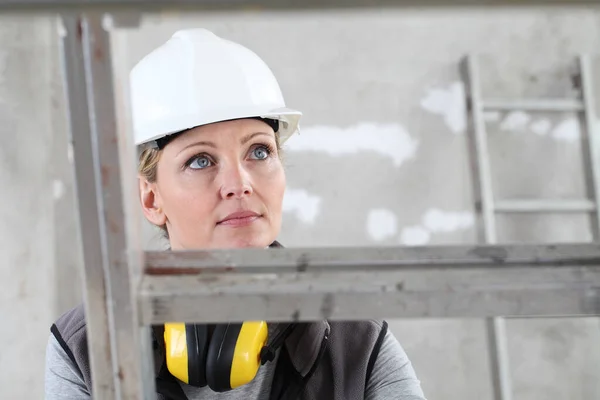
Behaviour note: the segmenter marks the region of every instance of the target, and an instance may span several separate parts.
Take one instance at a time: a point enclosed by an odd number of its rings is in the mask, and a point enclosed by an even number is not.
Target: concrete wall
[[[282,242],[288,246],[457,244],[476,242],[473,179],[470,168],[467,136],[468,124],[458,63],[467,52],[481,54],[484,94],[491,96],[570,96],[574,90],[568,72],[577,53],[600,49],[600,10],[532,10],[519,12],[495,11],[415,11],[387,10],[353,12],[178,15],[172,14],[145,18],[140,30],[115,32],[117,76],[123,79],[131,66],[180,27],[203,27],[252,48],[267,61],[279,78],[289,106],[303,110],[303,134],[287,143],[286,158],[288,181]],[[17,139],[0,146],[1,178],[7,194],[0,232],[10,257],[2,265],[2,317],[12,326],[29,326],[27,336],[18,331],[2,330],[2,341],[15,344],[2,357],[1,398],[41,397],[44,348],[51,319],[79,300],[79,291],[72,291],[80,255],[76,237],[72,179],[68,168],[64,119],[52,117],[50,110],[64,110],[57,73],[53,22],[47,19],[27,20],[23,26],[4,19],[0,24],[0,102],[2,135],[19,132]],[[496,198],[579,198],[585,196],[580,142],[581,128],[573,115],[515,114],[486,114]],[[600,397],[600,323],[596,318],[508,320],[508,340],[515,399],[587,399]],[[392,329],[411,358],[429,399],[493,399],[484,320],[404,320],[391,322]],[[497,220],[500,242],[563,242],[592,240],[589,217],[573,215],[503,216]],[[158,231],[146,229],[147,247],[161,246]],[[17,283],[32,286],[22,294]]]
[[[56,169],[66,153],[57,152],[55,147],[66,150],[66,135],[54,129],[55,120],[52,114],[58,107],[53,91],[58,82],[56,74],[58,66],[55,42],[56,27],[49,18],[20,18],[3,16],[0,20],[0,139],[0,180],[2,197],[0,211],[0,320],[2,325],[0,337],[4,345],[0,355],[0,399],[42,398],[43,382],[43,358],[50,325],[60,309],[55,302],[58,287],[54,280],[62,273],[56,266],[55,240],[61,229],[60,218],[69,219],[74,210],[70,209],[57,218],[55,198],[63,192],[54,183],[58,174],[66,175]],[[59,289],[66,293],[79,283],[72,279]],[[72,244],[76,233],[71,229],[68,236]]]

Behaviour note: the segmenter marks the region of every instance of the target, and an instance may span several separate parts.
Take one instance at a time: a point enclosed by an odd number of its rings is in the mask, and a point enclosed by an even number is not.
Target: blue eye
[[[189,168],[194,169],[203,169],[210,166],[212,164],[209,158],[205,156],[198,156],[193,158],[189,164]]]
[[[252,154],[253,158],[260,160],[264,160],[265,159],[269,156],[270,152],[270,151],[267,147],[263,146],[258,146],[252,150]]]

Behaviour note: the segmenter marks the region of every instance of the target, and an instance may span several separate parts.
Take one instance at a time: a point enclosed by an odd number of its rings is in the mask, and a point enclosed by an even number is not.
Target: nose
[[[249,172],[244,169],[242,165],[236,164],[224,168],[220,171],[222,180],[220,192],[223,199],[240,199],[244,197],[249,196],[253,193]]]

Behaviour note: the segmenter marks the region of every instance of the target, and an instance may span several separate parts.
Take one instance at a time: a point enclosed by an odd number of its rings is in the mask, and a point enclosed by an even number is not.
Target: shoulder
[[[81,385],[77,384],[79,390],[84,387],[89,391],[91,390],[91,375],[89,365],[89,359],[87,347],[87,337],[85,316],[83,304],[80,304],[61,315],[52,325],[50,329],[52,338],[49,343],[47,357],[54,370],[65,372],[60,374],[50,374],[49,378],[52,385],[60,388],[71,385],[77,380],[73,377],[78,377],[77,381],[81,380]]]
[[[371,400],[385,399],[399,395],[401,399],[408,399],[421,400],[425,398],[418,378],[411,362],[402,346],[391,331],[387,331],[382,341],[376,358],[372,359],[366,390],[366,399]]]
[[[397,339],[392,332],[388,330],[382,339],[377,362],[379,366],[388,364],[400,368],[410,364],[407,354]]]
[[[83,304],[80,304],[61,315],[52,326],[51,330],[54,336],[60,336],[62,340],[67,341],[85,331],[86,324],[84,308]]]
[[[91,376],[89,366],[89,358],[87,346],[87,336],[84,306],[80,304],[61,315],[50,328],[51,332],[56,341],[71,362],[79,371],[88,386],[91,384]]]
[[[69,398],[86,399],[90,397],[90,390],[86,384],[85,379],[79,367],[73,361],[53,335],[50,335],[48,341],[46,349],[45,370],[44,387],[45,385],[45,398],[49,400]]]

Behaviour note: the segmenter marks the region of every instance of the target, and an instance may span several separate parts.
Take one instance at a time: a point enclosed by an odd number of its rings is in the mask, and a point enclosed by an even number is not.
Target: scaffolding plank
[[[368,272],[303,272],[284,274],[240,274],[216,273],[192,276],[146,276],[142,283],[140,295],[141,322],[147,324],[157,324],[169,321],[202,322],[219,322],[261,319],[275,321],[331,319],[345,320],[375,318],[450,318],[508,316],[600,315],[600,268],[596,266],[536,267],[525,265],[518,268],[480,268],[422,270],[421,266],[414,266],[412,270]]]
[[[565,5],[597,5],[597,0],[288,0],[284,1],[278,0],[0,0],[0,10],[20,11],[79,10],[101,9],[105,10],[134,9],[145,12],[169,9],[189,9],[194,8],[199,10],[216,9],[236,9],[247,10],[270,9],[309,9],[346,8],[405,7],[421,7],[478,6],[508,6],[512,7],[536,5],[542,5],[547,7]]]
[[[535,266],[587,265],[600,266],[600,243],[575,243],[573,244],[554,244],[532,245],[524,244],[502,245],[457,245],[398,247],[354,247],[290,248],[213,250],[179,251],[151,251],[145,253],[146,275],[186,275],[216,273],[230,274],[307,272],[356,271],[412,270],[437,269],[441,267],[448,269],[482,268],[497,268],[528,265]]]

